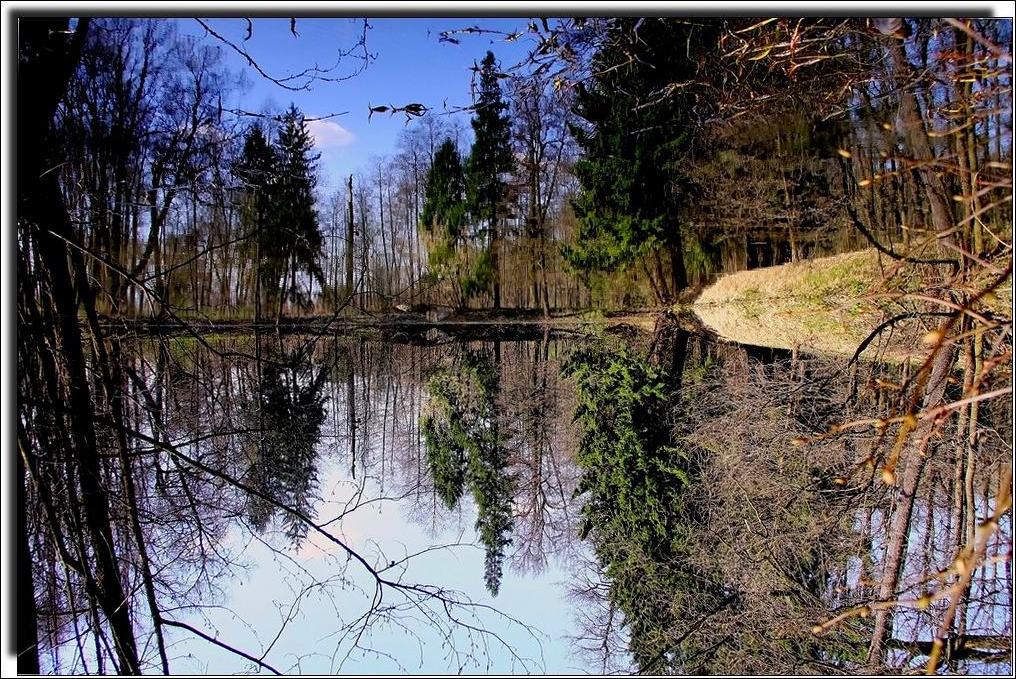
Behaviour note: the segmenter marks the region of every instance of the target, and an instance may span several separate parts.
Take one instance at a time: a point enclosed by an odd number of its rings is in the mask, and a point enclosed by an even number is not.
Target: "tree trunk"
[[[491,265],[493,272],[493,283],[492,287],[493,297],[493,308],[496,310],[501,308],[501,296],[500,273],[499,262],[500,238],[498,218],[494,217],[491,221]]]
[[[34,564],[28,533],[27,509],[28,501],[26,484],[27,482],[24,455],[27,451],[20,450],[20,445],[17,455],[17,480],[18,504],[17,527],[18,531],[17,568],[17,633],[16,644],[17,662],[16,669],[18,674],[40,674],[38,639],[37,613],[33,572]]]
[[[66,371],[71,436],[68,452],[78,460],[81,503],[95,564],[94,595],[109,624],[121,674],[136,674],[141,671],[127,597],[120,578],[109,513],[110,499],[106,490],[96,440],[95,424],[96,416],[78,321],[79,298],[94,317],[94,294],[88,284],[85,265],[80,252],[67,247],[75,238],[56,172],[49,171],[61,158],[50,127],[58,104],[66,93],[68,81],[78,61],[81,43],[90,23],[83,17],[69,40],[67,36],[68,19],[22,19],[19,25],[19,42],[18,119],[21,140],[31,140],[31,148],[22,143],[17,150],[19,230],[26,230],[50,279],[64,367]]]
[[[911,82],[914,77],[911,66],[906,59],[902,42],[895,38],[888,38],[887,47],[896,82],[901,91],[899,110],[899,114],[910,158],[918,165],[931,211],[932,222],[935,230],[951,244],[956,245],[955,235],[951,233],[954,221],[944,177],[934,166],[935,157],[923,122],[921,112]]]
[[[680,227],[674,226],[674,244],[670,247],[671,269],[671,286],[675,301],[682,291],[688,287],[688,279],[683,256],[683,245]]]
[[[346,249],[345,258],[345,287],[347,297],[351,298],[354,292],[354,277],[353,273],[354,259],[354,225],[353,202],[353,177],[351,174],[348,179],[347,188],[348,195],[347,214]],[[353,305],[355,308],[355,301]]]
[[[653,258],[656,274],[659,282],[661,299],[660,301],[665,304],[674,302],[678,290],[675,285],[672,290],[668,284],[663,265],[661,254],[658,250],[653,252]],[[675,283],[672,278],[671,284]]]
[[[932,418],[919,422],[909,434],[909,450],[900,482],[895,511],[891,518],[881,580],[878,590],[877,600],[882,602],[894,600],[902,568],[904,564],[915,497],[927,458],[926,454],[934,424]],[[928,380],[925,387],[922,409],[927,410],[942,404],[953,359],[952,347],[940,347],[932,363]],[[884,661],[885,643],[892,624],[892,615],[889,609],[882,608],[876,611],[874,630],[870,644],[868,660],[870,668],[874,670],[882,667]]]
[[[351,474],[354,479],[356,478],[356,439],[357,431],[355,388],[355,365],[351,348],[348,352],[348,359],[349,373],[347,379],[347,410],[349,443],[350,447]]]

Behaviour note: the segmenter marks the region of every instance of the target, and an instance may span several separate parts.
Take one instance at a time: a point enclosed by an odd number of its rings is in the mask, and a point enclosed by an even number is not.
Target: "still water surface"
[[[145,341],[131,360],[135,427],[153,440],[145,494],[165,523],[153,526],[164,611],[287,673],[698,672],[813,673],[857,669],[865,658],[867,622],[857,618],[818,638],[811,627],[871,595],[870,576],[878,570],[885,496],[863,491],[860,480],[845,491],[828,483],[854,459],[864,442],[846,437],[805,455],[787,444],[793,436],[821,431],[836,419],[886,407],[863,387],[871,373],[899,368],[869,365],[844,372],[840,363],[780,351],[722,344],[672,328],[650,333],[620,327],[594,336],[535,328],[527,331],[475,330],[469,338],[436,333],[379,337],[227,336],[199,341],[185,336]],[[911,583],[949,564],[960,530],[950,515],[945,468],[939,478],[933,466],[917,506],[906,567]],[[1007,517],[964,608],[967,634],[993,638],[1011,635],[1011,523]],[[180,629],[168,629],[175,672],[251,672],[258,666]],[[919,666],[940,608],[897,615],[889,661],[899,667]],[[1006,674],[1012,664],[1006,653],[955,660],[951,670]],[[978,480],[980,510],[993,508],[991,464]]]

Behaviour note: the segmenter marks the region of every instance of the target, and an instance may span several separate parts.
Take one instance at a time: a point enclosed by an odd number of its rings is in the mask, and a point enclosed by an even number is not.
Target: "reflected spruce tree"
[[[477,505],[476,528],[485,551],[485,581],[487,589],[496,596],[499,591],[506,548],[511,544],[513,479],[508,470],[508,454],[505,435],[499,422],[497,400],[499,381],[497,368],[485,355],[466,349],[455,366],[442,368],[433,374],[425,386],[429,397],[421,423],[427,458],[437,494],[448,509],[455,508],[468,488]]]
[[[324,388],[328,375],[327,365],[313,364],[310,347],[304,345],[287,349],[281,342],[266,355],[259,355],[256,365],[259,380],[254,431],[248,448],[250,457],[249,483],[268,498],[295,509],[308,516],[313,516],[318,483],[317,448],[326,414]],[[277,513],[288,537],[295,547],[306,537],[308,525],[290,512],[278,512],[276,506],[266,499],[251,494],[248,506],[248,517],[256,530],[264,531]]]
[[[718,583],[689,565],[687,557],[688,537],[696,517],[686,495],[695,473],[693,459],[677,444],[674,402],[678,402],[688,334],[679,331],[658,336],[650,353],[658,357],[658,365],[621,342],[601,342],[575,351],[563,367],[563,374],[575,379],[577,390],[576,422],[581,434],[576,458],[583,472],[576,495],[583,500],[580,536],[592,543],[607,589],[608,610],[622,613],[632,659],[639,672],[656,674],[682,671],[689,651],[682,631],[704,612],[719,611],[733,601]]]
[[[865,486],[843,487],[837,477],[855,458],[854,448],[865,438],[830,440],[804,450],[791,444],[796,434],[826,429],[850,398],[857,415],[882,416],[887,406],[880,391],[858,395],[835,361],[765,354],[693,340],[679,332],[654,336],[647,352],[630,348],[633,342],[605,342],[573,352],[563,371],[577,381],[577,420],[581,436],[577,459],[583,471],[577,498],[582,502],[582,537],[591,543],[596,558],[571,593],[581,605],[579,647],[606,671],[633,669],[639,672],[697,674],[851,672],[863,667],[872,623],[860,617],[831,630],[816,624],[868,597],[869,574],[878,563],[880,497],[866,494]],[[944,506],[935,518],[929,510],[916,523],[938,537],[909,558],[924,565],[928,550],[956,548],[941,540],[949,531],[949,511]],[[914,632],[900,628],[888,644],[902,653],[919,654],[928,650],[927,631],[917,632],[920,613],[913,614]],[[899,367],[867,366],[856,376],[862,383],[898,376]],[[942,566],[934,564],[918,575],[911,569],[913,582],[924,582]],[[945,487],[921,490],[947,504]],[[987,648],[997,640],[988,635],[973,642]],[[1001,657],[992,650],[981,657]]]

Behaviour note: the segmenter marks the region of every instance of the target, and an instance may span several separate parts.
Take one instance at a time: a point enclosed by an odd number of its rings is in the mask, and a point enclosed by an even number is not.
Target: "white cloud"
[[[306,123],[309,130],[315,141],[315,146],[319,149],[337,148],[351,145],[355,139],[353,133],[332,120],[314,120]]]

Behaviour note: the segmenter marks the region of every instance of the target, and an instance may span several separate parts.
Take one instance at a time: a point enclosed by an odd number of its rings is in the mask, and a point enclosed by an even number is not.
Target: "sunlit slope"
[[[881,353],[884,358],[900,360],[922,352],[920,337],[935,327],[936,317],[915,320],[913,313],[929,307],[915,296],[921,292],[922,272],[900,268],[896,262],[871,249],[807,261],[734,273],[723,277],[703,292],[692,307],[702,322],[723,337],[740,343],[783,348],[800,348],[825,353],[852,355],[866,338],[885,321],[898,316],[904,316],[880,333],[865,352],[866,358]]]

